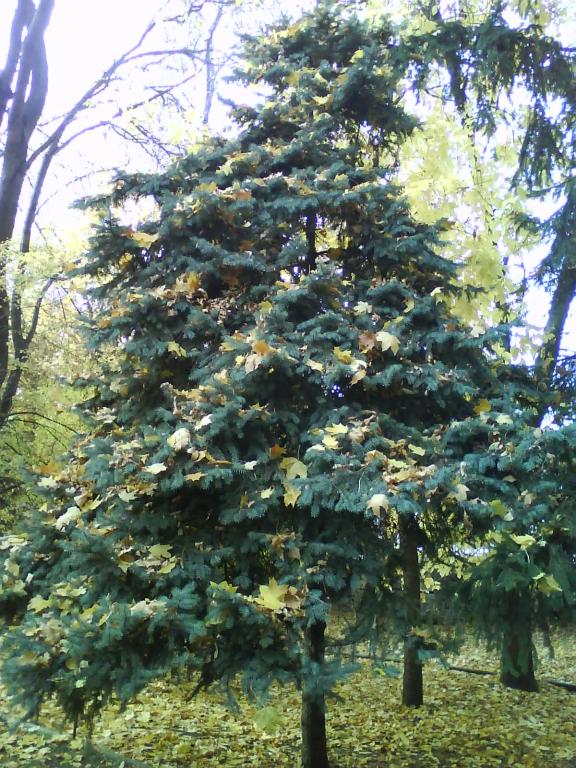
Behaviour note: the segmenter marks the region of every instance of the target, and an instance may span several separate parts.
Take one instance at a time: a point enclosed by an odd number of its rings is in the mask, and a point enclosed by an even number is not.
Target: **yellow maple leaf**
[[[245,359],[241,356],[237,357],[237,362],[239,358],[244,362],[245,368],[246,373],[250,373],[256,370],[260,365],[263,359],[263,356],[257,353],[249,354]]]
[[[270,301],[266,300],[261,302],[258,306],[258,311],[262,313],[262,314],[266,314],[270,312],[273,308],[273,304]]]
[[[288,480],[293,479],[298,477],[303,478],[307,478],[307,466],[301,461],[294,457],[285,457],[280,464],[280,468],[286,473],[286,477]]]
[[[137,492],[127,490],[123,490],[118,492],[118,497],[122,502],[128,503],[133,500],[137,498]]]
[[[375,516],[380,517],[382,510],[387,511],[389,508],[389,502],[387,496],[382,493],[375,494],[367,501],[367,507]]]
[[[376,334],[370,331],[365,331],[359,335],[359,347],[362,352],[368,352],[374,348],[376,344]]]
[[[348,433],[348,426],[341,424],[333,424],[335,425],[330,425],[325,428],[325,431],[332,435],[342,435]]]
[[[301,493],[300,489],[290,484],[285,484],[284,486],[285,492],[283,497],[285,505],[288,506],[294,507]]]
[[[152,557],[159,559],[167,559],[171,557],[171,546],[169,545],[156,544],[149,548],[149,552]]]
[[[261,491],[260,496],[262,499],[266,499],[270,498],[273,494],[274,493],[274,489],[272,486]]]
[[[38,469],[41,475],[48,475],[57,474],[60,468],[54,461],[50,461],[46,463],[39,465]]]
[[[384,330],[380,330],[376,335],[376,339],[378,342],[382,351],[386,351],[390,349],[395,356],[398,353],[400,345],[400,340],[394,335]]]
[[[253,721],[256,729],[271,735],[275,733],[284,726],[284,716],[276,707],[266,706],[257,712]]]
[[[189,445],[191,441],[191,432],[186,428],[181,428],[177,430],[170,436],[166,440],[167,444],[176,452],[181,451]]]
[[[195,472],[197,473],[193,473],[185,475],[184,478],[187,481],[192,482],[196,482],[200,480],[201,478],[205,476],[205,473],[201,472]]]
[[[353,309],[354,313],[358,316],[371,313],[373,308],[372,305],[364,301],[360,301],[355,305]]]
[[[253,342],[252,347],[253,352],[261,356],[264,356],[272,353],[274,350],[264,339],[259,339]]]
[[[284,599],[289,589],[287,585],[278,585],[275,579],[273,578],[269,580],[268,585],[260,585],[259,590],[260,594],[255,600],[256,603],[272,611],[280,610],[285,607]]]
[[[43,598],[39,595],[33,597],[28,604],[28,607],[36,613],[42,613],[44,609],[50,605],[50,601]]]
[[[543,594],[548,595],[554,592],[562,592],[562,588],[553,575],[547,575],[542,573],[535,577],[534,576],[534,581],[536,581],[538,590],[542,592]]]
[[[211,182],[198,184],[194,191],[201,192],[207,192],[212,193],[217,191],[217,185],[215,181]]]
[[[351,380],[351,385],[353,386],[366,377],[367,373],[364,369],[359,369],[353,376]]]
[[[57,480],[53,477],[45,477],[38,481],[38,486],[45,488],[57,488],[58,484]]]
[[[324,367],[322,363],[315,361],[311,359],[309,359],[305,361],[306,365],[313,370],[317,371],[322,372],[324,371]]]
[[[479,415],[483,413],[489,412],[491,409],[491,403],[485,398],[480,400],[474,408],[474,412]]]
[[[156,241],[159,237],[158,233],[154,234],[150,234],[142,232],[131,232],[131,239],[135,241],[139,247],[147,248]]]
[[[178,357],[186,357],[186,350],[180,345],[176,342],[172,341],[167,344],[167,350],[172,353]]]
[[[536,543],[536,539],[530,535],[512,535],[511,538],[520,548],[525,550],[532,545]]]
[[[201,280],[199,273],[191,272],[193,273],[186,273],[178,277],[174,285],[174,291],[189,294],[193,294],[198,290]]]
[[[344,364],[351,364],[353,359],[352,353],[348,350],[343,350],[339,347],[333,347],[333,353],[336,358],[340,362]]]
[[[163,472],[167,470],[166,464],[162,463],[155,463],[148,466],[144,467],[144,471],[153,475],[156,475]]]
[[[239,588],[237,586],[230,584],[228,581],[224,580],[218,583],[210,582],[210,586],[214,589],[222,590],[231,594],[235,594]]]
[[[493,515],[495,515],[499,517],[504,518],[508,511],[508,509],[503,503],[500,499],[494,499],[489,505],[491,509]]]
[[[322,443],[328,448],[333,449],[337,449],[339,446],[338,440],[333,436],[331,435],[327,435],[322,439]]]
[[[456,501],[461,502],[466,501],[469,489],[465,484],[459,483],[455,485],[453,492],[448,495],[456,500]]]

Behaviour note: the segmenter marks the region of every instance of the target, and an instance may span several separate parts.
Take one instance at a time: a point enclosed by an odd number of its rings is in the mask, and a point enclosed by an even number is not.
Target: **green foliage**
[[[527,425],[522,429],[515,428],[511,442],[505,446],[502,464],[506,485],[491,502],[492,523],[483,544],[469,563],[469,572],[461,585],[459,593],[464,604],[468,606],[467,616],[489,637],[491,642],[501,647],[508,633],[518,627],[538,627],[547,632],[551,616],[573,620],[576,591],[574,560],[574,544],[576,533],[576,517],[574,513],[574,451],[575,431],[573,426],[559,430],[544,430]]]
[[[5,680],[30,714],[48,697],[55,695],[69,717],[91,719],[113,695],[124,704],[154,678],[172,669],[199,672],[199,689],[219,680],[227,687],[240,674],[244,692],[262,699],[272,682],[293,683],[323,698],[351,668],[337,657],[326,662],[307,647],[310,630],[331,623],[335,606],[352,607],[351,638],[366,636],[376,616],[394,611],[399,519],[407,519],[419,530],[429,558],[450,544],[477,541],[491,526],[494,498],[508,498],[510,463],[525,450],[507,448],[536,407],[524,373],[503,365],[498,353],[504,331],[472,333],[449,310],[460,293],[455,264],[443,256],[437,227],[415,221],[395,179],[397,149],[415,125],[397,97],[410,65],[388,21],[366,22],[333,3],[323,3],[298,23],[247,43],[242,79],[273,91],[261,107],[237,107],[240,135],[234,140],[213,139],[160,175],[120,175],[111,198],[92,201],[101,214],[84,274],[103,281],[92,293],[99,309],[89,340],[102,362],[87,409],[94,422],[93,432],[75,446],[66,469],[38,483],[51,497],[41,517],[21,535],[5,538],[1,609],[18,624],[5,638]],[[123,206],[150,199],[155,213],[135,229],[122,223]],[[539,581],[553,591],[556,571],[543,570]],[[523,511],[513,535],[529,536]],[[522,485],[514,502],[522,506]]]
[[[81,425],[81,419],[72,411],[82,392],[72,388],[71,383],[90,370],[78,329],[76,303],[80,286],[72,280],[55,279],[40,304],[39,297],[43,287],[51,276],[61,276],[78,245],[69,239],[65,251],[48,246],[33,249],[31,253],[25,255],[14,252],[10,244],[4,244],[10,278],[21,307],[23,327],[29,330],[34,312],[38,307],[38,323],[25,358],[17,362],[12,351],[8,364],[9,375],[18,368],[21,372],[18,388],[0,427],[0,515],[2,528],[6,530],[39,501],[29,476],[30,470],[48,473],[56,469],[58,457],[68,449],[71,439]]]

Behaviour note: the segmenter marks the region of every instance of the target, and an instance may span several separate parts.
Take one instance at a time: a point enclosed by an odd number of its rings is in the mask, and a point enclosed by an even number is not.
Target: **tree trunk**
[[[532,632],[531,627],[527,627],[524,631],[520,631],[516,628],[512,628],[505,633],[502,651],[500,680],[502,684],[508,687],[528,692],[538,692],[538,687],[535,676],[532,646]]]
[[[419,530],[418,525],[413,516],[405,516],[399,515],[399,528],[403,575],[403,592],[405,607],[405,628],[402,703],[406,706],[417,707],[423,705],[423,671],[421,662],[419,658],[420,642],[417,636],[411,634],[411,629],[417,626],[420,619],[421,605],[419,556],[418,552]]]
[[[0,244],[11,239],[13,235],[21,192],[28,168],[27,161],[29,141],[42,113],[48,89],[48,71],[44,37],[56,0],[43,0],[36,6],[30,1],[20,0],[15,13],[11,36],[10,49],[6,66],[0,75],[0,118],[7,114],[6,136],[0,175]],[[11,315],[21,316],[19,304],[12,308],[8,289],[7,266],[7,256],[0,253],[0,389],[4,388],[2,400],[10,406],[13,398],[12,392],[17,390],[21,372],[9,378]],[[14,353],[17,359],[16,371],[21,360],[15,348]],[[22,41],[24,29],[28,32]],[[16,84],[11,83],[15,76]]]
[[[325,696],[323,688],[318,686],[318,681],[322,686],[322,668],[324,664],[325,643],[324,634],[326,626],[324,622],[316,622],[305,630],[306,665],[305,676],[302,687],[302,707],[301,718],[302,740],[302,768],[329,768],[326,733],[325,714]]]
[[[13,98],[8,114],[6,137],[0,182],[0,243],[12,238],[22,187],[27,171],[27,160],[29,141],[43,111],[48,89],[48,70],[44,37],[54,6],[55,0],[42,0],[29,21],[28,32],[21,47],[21,55]]]

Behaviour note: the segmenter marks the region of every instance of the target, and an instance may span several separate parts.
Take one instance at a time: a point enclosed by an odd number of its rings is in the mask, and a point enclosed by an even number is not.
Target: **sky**
[[[64,109],[98,76],[105,66],[124,50],[130,40],[136,40],[160,4],[157,0],[70,0],[57,0],[46,36],[50,70],[50,85],[48,109],[52,106]],[[0,22],[0,61],[4,62],[10,22],[17,0],[3,0]]]

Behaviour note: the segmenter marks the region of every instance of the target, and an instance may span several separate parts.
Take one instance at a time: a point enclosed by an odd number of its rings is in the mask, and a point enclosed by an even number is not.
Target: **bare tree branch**
[[[113,62],[81,97],[65,115],[59,125],[53,132],[28,158],[26,165],[28,170],[38,157],[55,143],[59,142],[65,130],[92,99],[107,88],[117,70],[129,60],[134,51],[138,50],[155,27],[157,22],[152,21],[148,25],[134,46]]]
[[[12,410],[10,417],[10,422],[17,420],[21,417],[27,416],[31,416],[53,423],[75,434],[79,434],[78,431],[64,422],[47,416],[46,415],[34,410]]]
[[[208,31],[204,61],[206,80],[206,89],[203,116],[203,124],[208,125],[216,84],[216,69],[213,56],[214,36],[223,16],[224,6],[222,2],[218,6],[215,17]]]

